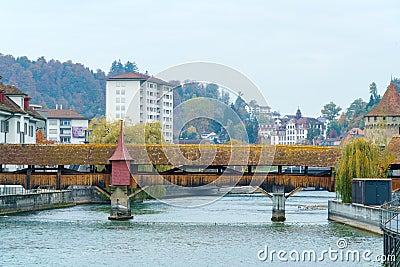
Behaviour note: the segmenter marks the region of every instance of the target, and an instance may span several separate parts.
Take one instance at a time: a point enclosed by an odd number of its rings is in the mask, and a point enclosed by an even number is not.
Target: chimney
[[[57,103],[55,109],[58,110],[58,105]]]
[[[32,99],[29,97],[24,97],[24,109],[29,109],[29,101]]]
[[[0,90],[0,103],[4,102],[5,94],[5,90],[1,89]]]
[[[60,110],[62,110],[62,104],[60,104]]]

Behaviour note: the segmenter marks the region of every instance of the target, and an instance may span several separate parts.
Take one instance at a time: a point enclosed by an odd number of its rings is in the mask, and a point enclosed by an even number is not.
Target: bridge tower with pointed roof
[[[391,82],[379,103],[365,116],[365,134],[366,138],[372,141],[376,144],[380,146],[385,147],[395,135],[400,135],[400,94],[398,90],[393,82]]]
[[[131,214],[130,204],[129,189],[131,182],[131,178],[130,165],[133,160],[128,151],[125,145],[124,140],[123,126],[123,122],[121,119],[120,126],[120,134],[117,147],[114,153],[109,160],[112,166],[111,169],[111,181],[110,185],[111,193],[110,197],[111,203],[111,210],[109,218],[111,220],[123,220],[132,219],[133,217]]]

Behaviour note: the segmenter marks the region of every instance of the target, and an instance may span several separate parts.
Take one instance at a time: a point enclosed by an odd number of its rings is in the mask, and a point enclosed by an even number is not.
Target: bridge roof
[[[127,145],[127,148],[135,164],[149,164],[162,165],[171,164],[175,166],[184,165],[220,165],[224,166],[231,165],[261,165],[310,166],[333,167],[340,155],[339,149],[335,147],[297,146],[241,146],[215,145]],[[109,164],[109,159],[116,150],[116,145],[102,144],[95,144],[73,145],[64,144],[54,145],[31,145],[9,144],[0,144],[0,164],[6,164],[29,165],[67,165],[80,164],[84,165]]]

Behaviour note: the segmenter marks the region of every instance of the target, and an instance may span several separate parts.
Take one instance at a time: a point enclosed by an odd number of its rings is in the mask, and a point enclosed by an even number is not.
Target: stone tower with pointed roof
[[[396,88],[393,82],[391,82],[381,100],[378,105],[371,110],[365,117],[365,134],[366,138],[372,141],[376,144],[381,146],[385,146],[389,143],[393,136],[400,134],[400,93]]]

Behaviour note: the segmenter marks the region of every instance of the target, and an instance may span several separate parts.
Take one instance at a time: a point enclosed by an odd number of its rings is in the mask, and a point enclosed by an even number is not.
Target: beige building
[[[366,138],[373,141],[374,143],[383,147],[389,143],[393,136],[400,134],[400,94],[393,83],[391,82],[381,100],[378,105],[369,112],[365,117],[365,134]]]

